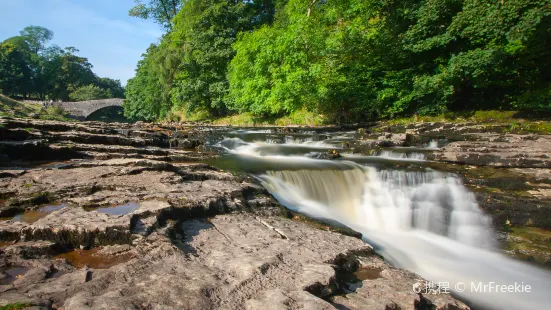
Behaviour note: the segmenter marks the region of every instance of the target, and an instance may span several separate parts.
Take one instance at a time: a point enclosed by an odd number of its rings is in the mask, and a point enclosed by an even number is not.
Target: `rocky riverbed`
[[[422,278],[412,273],[390,266],[352,231],[319,223],[284,209],[254,178],[246,174],[224,171],[209,165],[216,152],[208,147],[210,137],[221,129],[197,126],[142,124],[71,123],[3,118],[0,122],[0,291],[0,305],[19,303],[37,309],[260,309],[468,309],[466,305],[447,294],[433,295],[415,294],[411,288]],[[461,175],[466,185],[474,191],[481,208],[491,214],[506,251],[513,255],[545,264],[550,259],[551,209],[548,154],[551,149],[550,136],[504,134],[499,127],[482,129],[476,125],[425,124],[421,125],[362,128],[358,130],[353,141],[343,142],[343,146],[363,154],[416,146],[434,140],[447,140],[443,147],[423,152],[430,161],[424,164]],[[297,129],[273,129],[284,135]]]

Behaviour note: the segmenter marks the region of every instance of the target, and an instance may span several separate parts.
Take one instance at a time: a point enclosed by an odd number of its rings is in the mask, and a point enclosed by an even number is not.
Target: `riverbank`
[[[482,125],[503,125],[502,133],[530,133],[551,134],[551,114],[547,113],[510,111],[500,111],[492,110],[490,111],[476,111],[450,112],[436,116],[423,116],[403,117],[385,120],[367,122],[376,128],[386,126],[410,124],[437,123],[459,124],[464,123],[474,123]],[[180,116],[175,118],[182,123],[194,123],[218,126],[240,126],[255,127],[278,126],[296,126],[319,127],[335,126],[328,116],[323,115],[319,115],[309,111],[303,110],[294,112],[288,116],[276,117],[258,117],[249,113],[245,113],[216,118],[209,117],[208,114],[197,113],[189,117]],[[347,127],[365,127],[366,123],[362,124],[346,124]]]

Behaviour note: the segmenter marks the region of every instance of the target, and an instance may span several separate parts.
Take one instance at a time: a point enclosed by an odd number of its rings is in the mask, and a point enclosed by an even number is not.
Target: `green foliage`
[[[163,118],[167,116],[171,108],[170,94],[172,83],[174,68],[173,62],[179,62],[178,51],[165,47],[165,43],[160,46],[151,45],[142,59],[138,64],[135,77],[129,80],[126,87],[126,99],[124,102],[124,113],[127,118],[134,120],[146,120],[150,121],[159,118]]]
[[[150,120],[167,117],[171,109],[177,110],[189,115],[199,110],[206,110],[213,115],[222,115],[227,113],[226,101],[229,85],[226,77],[228,64],[235,54],[232,45],[240,31],[250,30],[256,25],[273,20],[274,6],[270,0],[244,2],[240,1],[200,0],[191,0],[186,2],[175,18],[172,32],[165,35],[160,45],[150,47],[138,65],[135,78],[127,84],[127,99],[125,103],[125,114],[128,118]]]
[[[172,20],[177,13],[180,9],[182,5],[183,0],[149,0],[147,4],[145,4],[139,0],[134,0],[135,4],[136,5],[129,10],[129,15],[135,17],[146,19],[152,19],[163,27],[168,30],[172,28]]]
[[[31,50],[32,51],[37,54],[40,51],[44,49],[46,43],[50,41],[53,37],[53,32],[43,27],[37,26],[28,26],[23,29],[20,33],[20,37],[23,38],[28,45]]]
[[[104,99],[112,97],[110,90],[104,89],[92,84],[87,85],[79,87],[69,95],[71,101],[85,101],[99,99]]]
[[[0,305],[0,310],[14,310],[25,309],[31,306],[29,305],[31,304],[20,302],[16,302],[18,303],[12,303],[1,306]]]
[[[45,28],[36,26],[29,26],[20,32],[20,36],[9,38],[0,44],[0,92],[15,97],[32,97],[36,99],[69,100],[69,94],[81,87],[92,84],[110,91],[111,95],[120,98],[124,97],[124,90],[118,80],[97,77],[92,71],[92,66],[85,57],[78,56],[78,49],[73,47],[61,48],[54,45],[46,46],[53,36],[51,31]]]
[[[109,78],[103,78],[99,77],[93,84],[103,89],[108,90],[113,98],[125,98],[125,88],[121,85],[121,81],[120,80],[116,80]]]
[[[265,18],[262,12],[258,12],[253,9],[259,9],[258,0],[255,7],[255,2],[207,0],[190,0],[185,3],[183,9],[174,20],[175,25],[171,37],[173,46],[184,50],[183,58],[176,76],[173,93],[173,101],[177,109],[182,109],[189,113],[199,109],[208,109],[212,115],[221,115],[227,112],[225,100],[228,92],[229,84],[226,77],[228,65],[235,53],[232,46],[236,39],[237,33],[251,29],[256,20]],[[267,1],[262,1],[264,9],[271,7],[271,3]]]
[[[234,112],[249,113],[258,118],[281,117],[300,110],[325,115],[334,122],[361,121],[410,115],[439,115],[449,111],[491,109],[549,110],[551,101],[551,0],[441,0],[404,1],[362,0],[307,1],[299,0],[277,1],[246,1],[190,0],[184,3],[179,13],[174,17],[172,31],[165,36],[155,52],[146,55],[147,70],[139,68],[137,78],[142,82],[133,86],[142,98],[155,98],[148,101],[133,101],[135,114],[139,114],[138,105],[147,110],[147,119],[166,117],[171,109],[191,115],[196,111],[207,111],[214,117]],[[151,74],[155,77],[139,77],[141,72]]]
[[[63,121],[68,120],[65,110],[64,111],[61,107],[55,106],[51,106],[53,107],[49,107],[41,112],[40,115],[40,119],[47,120],[52,120]]]
[[[17,47],[18,46],[11,42],[6,42],[1,44],[0,45],[0,90],[4,93],[11,95],[28,91],[31,86],[31,76],[32,72],[27,65],[26,56],[22,50]]]
[[[0,116],[4,116],[9,117],[9,116],[22,117],[27,117],[31,114],[36,114],[40,112],[41,106],[36,104],[20,102],[0,94]]]
[[[186,121],[198,121],[211,122],[212,124],[221,125],[252,126],[287,126],[292,125],[317,126],[328,125],[328,120],[323,115],[319,115],[303,109],[292,112],[291,114],[280,117],[260,117],[248,112],[246,112],[234,115],[213,119],[203,114],[198,117],[194,114],[191,118],[183,119]]]

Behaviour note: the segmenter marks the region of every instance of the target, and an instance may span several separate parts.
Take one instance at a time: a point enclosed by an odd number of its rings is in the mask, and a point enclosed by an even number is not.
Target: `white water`
[[[489,309],[547,309],[551,304],[551,294],[547,293],[551,285],[551,272],[509,258],[493,250],[494,236],[490,218],[479,209],[473,194],[468,191],[455,176],[434,171],[377,170],[347,161],[335,161],[311,159],[301,156],[281,156],[282,148],[267,148],[265,143],[252,143],[236,147],[231,152],[238,157],[242,166],[266,167],[266,172],[256,176],[280,203],[295,211],[317,218],[342,224],[362,233],[365,241],[373,246],[388,261],[397,266],[416,272],[428,280],[438,282],[449,282],[452,292],[473,305]],[[488,284],[492,282],[501,285],[523,284],[531,286],[531,293],[476,292],[477,283]],[[309,146],[292,144],[282,146],[291,149]]]
[[[378,171],[358,166],[354,170],[300,171],[270,171],[259,177],[267,189],[285,206],[313,217],[338,222],[362,233],[366,242],[375,246],[385,259],[398,266],[415,272],[430,280],[437,282],[449,282],[452,291],[471,303],[492,309],[544,309],[551,304],[551,298],[547,292],[551,285],[551,274],[547,271],[519,262],[490,250],[493,242],[493,237],[490,219],[479,210],[473,195],[463,187],[458,179],[435,172]],[[487,285],[491,282],[502,285],[509,285],[522,282],[531,286],[531,293],[517,293],[477,292],[471,288],[472,282],[475,286],[480,282]],[[463,288],[460,283],[465,283],[465,291],[453,290],[457,286]]]
[[[433,140],[429,142],[428,148],[434,149],[438,149],[438,142],[437,140]]]
[[[480,211],[473,195],[465,189],[457,178],[437,172],[378,171],[373,168],[363,167],[350,162],[342,162],[353,169],[310,170],[267,171],[264,175],[259,176],[264,186],[282,201],[292,207],[301,207],[313,217],[321,217],[316,213],[321,208],[326,209],[323,213],[337,214],[340,221],[349,226],[362,227],[377,231],[394,233],[414,230],[418,230],[440,235],[465,244],[480,247],[491,248],[493,243],[493,233],[490,219]],[[317,205],[312,213],[303,205],[306,200],[308,205]],[[325,161],[311,160],[321,165]],[[289,196],[289,192],[295,193]]]
[[[400,152],[383,150],[376,156],[378,156],[386,158],[395,159],[406,159],[421,160],[425,160],[425,154],[420,152]]]

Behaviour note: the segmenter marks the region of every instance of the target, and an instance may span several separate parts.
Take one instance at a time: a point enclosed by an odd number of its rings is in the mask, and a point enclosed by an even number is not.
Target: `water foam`
[[[474,305],[494,309],[513,309],[544,308],[551,303],[551,298],[547,292],[551,284],[551,276],[549,272],[509,258],[491,250],[494,242],[490,219],[478,207],[474,196],[461,183],[457,177],[435,171],[413,172],[394,170],[379,171],[373,168],[368,168],[349,162],[332,163],[319,170],[290,170],[268,171],[258,177],[262,183],[283,205],[312,217],[340,223],[362,233],[365,241],[374,246],[389,262],[417,273],[432,281],[450,283],[453,292]],[[507,285],[524,282],[532,287],[532,293],[477,292],[470,284],[480,282],[486,284],[491,282]],[[315,166],[323,166],[330,161],[303,159]],[[465,283],[465,291],[453,290],[460,283]],[[333,170],[335,165],[344,165],[343,169]],[[279,159],[271,157],[263,160],[272,161]]]

